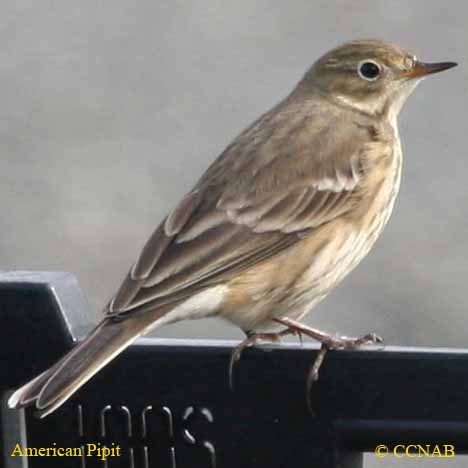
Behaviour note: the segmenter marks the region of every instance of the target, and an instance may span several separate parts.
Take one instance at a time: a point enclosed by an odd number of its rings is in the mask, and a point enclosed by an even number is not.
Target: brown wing
[[[260,119],[238,137],[212,165],[194,188],[167,217],[151,236],[118,292],[108,307],[106,314],[120,316],[153,308],[191,294],[196,290],[221,282],[226,277],[250,267],[288,248],[306,233],[351,209],[359,196],[358,186],[362,174],[361,159],[362,150],[369,139],[369,132],[351,122],[340,121],[337,115],[322,116],[316,107],[285,101]]]

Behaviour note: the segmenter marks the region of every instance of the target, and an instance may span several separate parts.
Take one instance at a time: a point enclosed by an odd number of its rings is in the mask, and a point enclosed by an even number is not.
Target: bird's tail
[[[114,321],[110,317],[100,323],[84,341],[79,343],[67,354],[53,366],[14,392],[8,402],[9,408],[20,408],[34,404],[38,411],[38,415],[42,418],[53,412],[64,403],[83,385],[116,356],[120,353],[151,326],[151,328],[158,326],[158,323],[167,311],[164,307],[158,311],[156,316],[151,317],[151,321],[142,320],[143,316],[131,317],[121,321]]]

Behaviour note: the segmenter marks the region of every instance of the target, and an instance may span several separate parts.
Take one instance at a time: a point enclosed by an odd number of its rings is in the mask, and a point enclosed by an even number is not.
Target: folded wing
[[[319,226],[352,209],[360,196],[359,183],[363,175],[362,155],[370,133],[352,122],[343,122],[332,116],[326,119],[316,117],[318,110],[285,102],[262,117],[238,137],[211,166],[192,191],[188,193],[151,236],[118,292],[105,311],[109,315],[123,318],[130,314],[146,311],[193,294],[193,292],[221,282],[233,274],[251,267],[283,251]],[[339,124],[341,131],[335,132]]]

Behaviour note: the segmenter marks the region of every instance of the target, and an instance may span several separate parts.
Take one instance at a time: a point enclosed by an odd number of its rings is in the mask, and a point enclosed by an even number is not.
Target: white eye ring
[[[382,69],[382,68],[379,63],[378,63],[373,60],[369,59],[366,59],[359,62],[357,69],[359,76],[363,79],[367,81],[371,81],[371,82],[376,80],[380,77]],[[372,76],[366,76],[363,71],[362,67],[367,64],[369,64],[375,66],[377,70],[376,74]]]

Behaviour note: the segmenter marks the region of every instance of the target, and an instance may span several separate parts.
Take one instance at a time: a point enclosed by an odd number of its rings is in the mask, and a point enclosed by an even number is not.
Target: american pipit
[[[348,42],[326,54],[310,68],[291,94],[240,134],[208,169],[195,186],[168,215],[150,238],[115,296],[105,308],[105,317],[92,333],[51,368],[15,392],[8,403],[16,408],[34,403],[42,416],[49,414],[65,402],[72,394],[140,335],[168,323],[211,316],[219,316],[239,326],[249,337],[237,350],[255,343],[258,338],[273,340],[286,331],[300,331],[315,337],[331,348],[346,348],[377,340],[373,335],[355,339],[335,338],[301,325],[298,321],[330,292],[366,255],[388,221],[399,188],[402,156],[396,119],[405,100],[424,76],[453,67],[453,62],[429,64],[418,61],[414,56],[396,45],[374,40]]]

